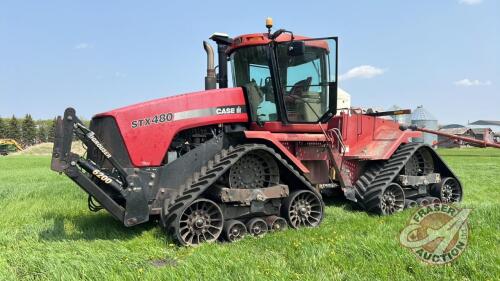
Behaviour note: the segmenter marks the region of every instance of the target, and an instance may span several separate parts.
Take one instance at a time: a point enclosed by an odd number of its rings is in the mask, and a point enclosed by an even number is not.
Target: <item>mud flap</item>
[[[145,192],[140,188],[136,187],[134,188],[128,188],[125,194],[126,203],[126,207],[124,216],[123,221],[124,225],[128,227],[138,224],[146,222],[149,220],[149,207],[147,199],[145,197]]]
[[[345,197],[349,200],[355,202],[357,202],[356,193],[354,188],[344,188],[343,190],[342,188]]]

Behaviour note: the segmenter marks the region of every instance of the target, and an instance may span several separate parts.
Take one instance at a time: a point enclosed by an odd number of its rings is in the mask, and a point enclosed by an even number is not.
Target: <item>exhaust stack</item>
[[[205,90],[216,89],[217,78],[216,77],[214,62],[214,52],[212,47],[208,42],[204,41],[203,40],[203,45],[205,50],[207,54],[207,74],[205,78]]]

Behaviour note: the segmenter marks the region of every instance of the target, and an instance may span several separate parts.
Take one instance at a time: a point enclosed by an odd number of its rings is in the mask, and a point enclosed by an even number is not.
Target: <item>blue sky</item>
[[[92,114],[146,100],[203,89],[206,59],[201,42],[215,32],[224,32],[233,35],[265,31],[264,21],[267,16],[273,17],[276,28],[286,28],[298,34],[314,37],[327,36],[339,36],[339,73],[343,75],[339,85],[352,95],[353,105],[388,107],[394,104],[404,107],[414,108],[418,105],[424,105],[443,123],[464,123],[480,119],[500,119],[500,1],[492,0],[350,1],[79,1],[5,1],[0,2],[0,116],[23,115],[30,112],[35,118],[50,118],[61,113],[67,105],[75,107],[79,115],[89,118]]]

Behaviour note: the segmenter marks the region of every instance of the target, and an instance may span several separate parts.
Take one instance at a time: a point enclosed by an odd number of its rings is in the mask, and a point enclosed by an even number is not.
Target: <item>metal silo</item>
[[[411,118],[411,125],[417,125],[418,127],[422,127],[433,130],[438,130],[438,122],[436,118],[428,111],[421,105],[416,108],[412,113]],[[413,138],[412,141],[415,142],[422,142],[427,144],[432,145],[437,142],[437,135],[425,133],[423,133],[423,138]]]
[[[410,125],[411,123],[411,115],[409,114],[401,114],[399,115],[392,115],[391,118],[394,121],[400,123],[398,124],[406,125]],[[387,111],[396,111],[404,109],[396,105],[393,105],[393,106],[387,109]]]

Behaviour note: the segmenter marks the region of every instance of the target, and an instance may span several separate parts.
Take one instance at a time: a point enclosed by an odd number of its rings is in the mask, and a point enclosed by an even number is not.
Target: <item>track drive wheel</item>
[[[405,199],[404,192],[400,185],[396,183],[390,183],[380,195],[373,199],[373,205],[370,209],[382,215],[390,215],[403,210],[405,206]]]
[[[434,184],[431,188],[431,195],[437,197],[444,203],[460,202],[462,199],[462,188],[459,182],[454,178],[448,177],[442,179],[440,183]]]
[[[255,236],[264,235],[268,232],[268,227],[266,222],[261,218],[253,218],[247,222],[247,226],[246,224],[249,233]]]
[[[217,240],[222,232],[223,228],[223,214],[219,206],[213,201],[206,199],[197,199],[183,209],[180,216],[173,222],[174,226],[174,237],[181,245],[195,246],[205,242],[213,242]]]
[[[246,154],[231,167],[228,174],[228,184],[230,188],[246,188],[244,189],[263,188],[269,187],[279,183],[279,168],[277,163],[273,157],[268,152],[256,150]]]
[[[239,240],[245,237],[247,233],[247,229],[245,225],[241,221],[237,220],[230,220],[225,222],[224,227],[224,235],[227,241],[232,242]]]
[[[307,227],[316,227],[321,223],[323,216],[323,206],[321,198],[314,193],[308,190],[296,190],[289,195],[284,201],[282,208],[282,213],[292,228]]]
[[[416,176],[421,176],[426,175],[434,171],[434,161],[431,153],[428,149],[420,148],[413,154],[404,167],[403,171],[405,175]]]

